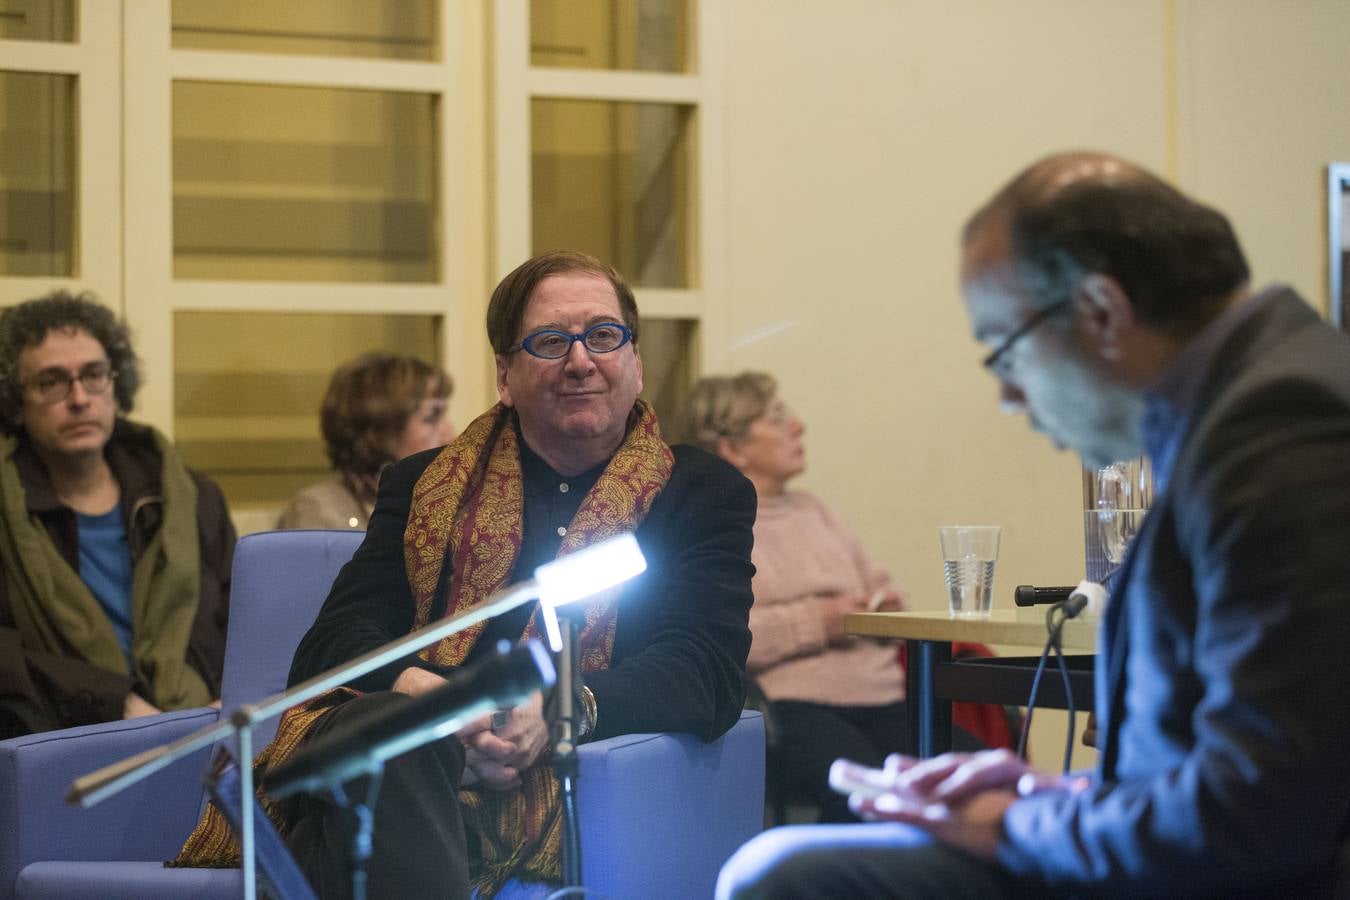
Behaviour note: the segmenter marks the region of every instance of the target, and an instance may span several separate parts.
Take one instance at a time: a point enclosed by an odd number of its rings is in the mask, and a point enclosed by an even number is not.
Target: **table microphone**
[[[1028,607],[1040,604],[1056,604],[1068,599],[1077,589],[1073,586],[1038,587],[1031,585],[1019,585],[1015,588],[1014,597],[1015,605],[1019,607]]]

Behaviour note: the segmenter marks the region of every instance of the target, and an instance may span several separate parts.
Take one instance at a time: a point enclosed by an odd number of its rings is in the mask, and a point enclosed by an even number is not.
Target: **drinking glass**
[[[991,610],[992,584],[999,546],[1001,527],[992,525],[953,525],[939,527],[939,535],[944,561],[945,578],[949,589],[949,613],[954,618],[987,618]]]

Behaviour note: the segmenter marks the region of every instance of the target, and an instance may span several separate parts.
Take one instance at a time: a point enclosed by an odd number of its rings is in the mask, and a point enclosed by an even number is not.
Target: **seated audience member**
[[[1350,342],[1286,285],[1251,291],[1245,258],[1228,220],[1139,167],[1103,153],[1074,153],[1043,159],[1013,179],[967,222],[961,245],[961,288],[974,335],[991,350],[983,364],[998,380],[1002,408],[1022,412],[1057,445],[1075,449],[1089,468],[1148,452],[1159,491],[1114,583],[1097,646],[1098,768],[1084,777],[1035,772],[1009,753],[951,754],[921,761],[897,756],[879,770],[852,772],[853,809],[884,824],[773,830],[746,844],[721,871],[718,897],[979,897],[1317,898],[1350,896],[1350,652]]]
[[[637,308],[631,290],[612,268],[582,253],[556,252],[528,260],[505,278],[493,293],[486,316],[500,402],[476,419],[447,447],[413,455],[386,470],[364,542],[339,577],[294,659],[289,681],[298,683],[443,617],[461,612],[554,558],[620,533],[634,533],[648,560],[645,574],[581,607],[579,704],[583,741],[641,732],[684,731],[711,742],[737,723],[744,700],[742,677],[748,648],[754,489],[732,466],[698,448],[665,444],[650,406],[637,399],[643,385]],[[372,897],[468,897],[471,885],[489,897],[507,880],[560,881],[561,813],[558,783],[549,764],[550,732],[539,694],[503,716],[484,717],[456,733],[387,762],[376,808],[368,890]],[[446,683],[443,676],[492,652],[496,644],[539,634],[532,608],[528,605],[441,641],[411,665],[381,670],[288,713],[257,765],[270,769],[302,742],[343,729]],[[324,795],[279,804],[280,829],[321,897],[348,896],[345,815]],[[224,821],[213,813],[198,827],[178,862],[217,865],[233,852]]]
[[[60,292],[7,309],[0,318],[0,609],[0,738],[204,705],[218,697],[225,641],[229,583],[235,534],[218,487],[185,467],[168,441],[154,429],[127,421],[139,383],[138,364],[125,327],[90,296]]]
[[[284,529],[366,529],[374,504],[380,473],[389,464],[424,450],[443,446],[455,436],[446,411],[453,384],[447,373],[414,357],[369,353],[340,366],[331,377],[320,411],[320,425],[333,473],[328,479],[308,487],[295,496],[281,516],[276,527]]]
[[[780,400],[775,380],[767,374],[747,372],[735,376],[703,378],[693,389],[680,416],[681,436],[734,464],[754,485],[758,500],[752,559],[756,567],[750,623],[753,639],[747,665],[772,707],[779,729],[779,790],[808,799],[820,808],[820,821],[855,821],[843,798],[829,789],[826,776],[833,759],[842,756],[879,766],[886,756],[906,746],[905,684],[893,643],[849,636],[844,630],[845,615],[870,608],[899,610],[905,602],[885,571],[868,556],[856,536],[814,495],[786,487],[805,468],[804,425]],[[972,750],[976,745],[962,734],[960,744]]]

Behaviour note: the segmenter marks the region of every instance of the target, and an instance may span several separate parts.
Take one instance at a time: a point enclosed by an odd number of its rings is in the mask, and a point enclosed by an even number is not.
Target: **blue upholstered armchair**
[[[207,749],[179,762],[89,810],[64,805],[63,798],[74,777],[216,722],[217,712],[204,708],[0,741],[0,898],[89,898],[147,900],[154,898],[233,898],[243,894],[239,870],[166,869],[159,863],[172,857],[196,821],[205,799],[199,778],[207,765]],[[729,734],[709,745],[682,734],[633,734],[581,747],[579,801],[585,881],[593,897],[711,897],[719,866],[737,847],[760,830],[763,809],[764,759],[763,725],[758,713],[747,712]],[[297,531],[255,534],[242,538],[236,550],[222,700],[226,709],[281,691],[295,646],[316,615],[340,567],[349,559],[363,535],[349,532]],[[544,885],[511,883],[504,897],[544,897],[552,890]],[[270,740],[274,722],[259,732],[256,747]]]

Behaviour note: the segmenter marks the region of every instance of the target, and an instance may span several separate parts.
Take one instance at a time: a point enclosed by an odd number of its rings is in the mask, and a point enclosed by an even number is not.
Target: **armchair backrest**
[[[317,615],[337,575],[364,538],[364,532],[303,530],[253,533],[240,539],[235,550],[231,591],[231,605],[222,688],[222,708],[229,710],[241,704],[257,701],[284,689],[295,648]],[[253,745],[259,749],[272,739],[277,722],[275,718],[258,726]]]
[[[60,802],[73,777],[185,735],[213,722],[216,714],[205,708],[0,741],[0,900],[11,898],[20,884],[26,897],[239,897],[238,870],[164,868],[159,861],[174,855],[200,814],[200,772],[206,767],[208,747],[86,811]],[[580,806],[587,881],[594,890],[611,897],[708,897],[723,861],[761,828],[765,757],[760,715],[748,711],[726,736],[708,745],[683,734],[628,735],[581,746]],[[316,616],[337,575],[364,537],[361,533],[302,531],[249,534],[236,548],[222,701],[226,710],[282,691],[295,647]],[[514,884],[507,897],[538,897],[553,891],[548,886]],[[274,720],[258,727],[256,749],[272,739]]]

